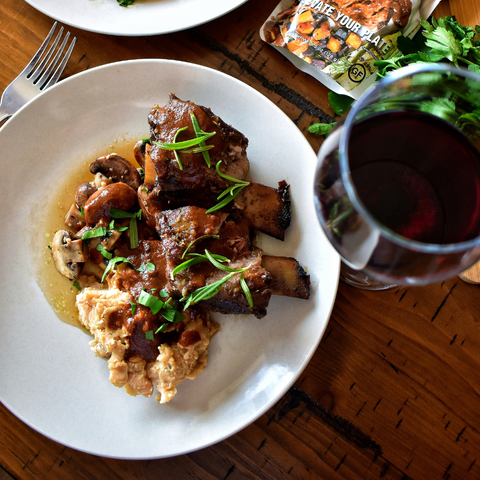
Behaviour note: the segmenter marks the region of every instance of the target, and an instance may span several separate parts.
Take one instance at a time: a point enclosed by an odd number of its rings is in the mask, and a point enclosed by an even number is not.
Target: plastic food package
[[[313,76],[336,93],[346,94],[356,98],[376,79],[374,61],[389,58],[398,53],[397,40],[400,34],[412,38],[420,27],[421,18],[427,19],[441,0],[282,0],[262,27],[260,33],[262,40],[272,45],[280,51],[299,69]]]

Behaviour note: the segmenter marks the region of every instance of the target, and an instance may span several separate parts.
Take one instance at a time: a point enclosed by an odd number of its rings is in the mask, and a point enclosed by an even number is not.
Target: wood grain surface
[[[465,283],[457,277],[442,283],[420,288],[398,288],[382,292],[366,292],[341,284],[327,331],[311,361],[296,383],[274,407],[252,424],[226,440],[197,452],[167,459],[146,461],[127,461],[92,456],[61,445],[32,430],[0,404],[0,479],[270,479],[439,479],[479,480],[480,473],[480,286]],[[256,89],[280,107],[305,135],[316,151],[322,139],[308,133],[307,128],[312,122],[332,120],[333,112],[328,108],[327,88],[298,70],[259,38],[258,30],[276,5],[277,0],[251,0],[226,16],[199,27],[169,35],[148,37],[114,37],[70,29],[79,40],[64,76],[69,76],[106,63],[137,58],[164,58],[181,60],[203,65],[228,73]],[[21,0],[2,0],[0,7],[0,91],[4,90],[29,60],[51,27],[53,21]],[[437,16],[454,14],[461,23],[471,25],[480,24],[480,2],[476,0],[443,0],[435,12]]]

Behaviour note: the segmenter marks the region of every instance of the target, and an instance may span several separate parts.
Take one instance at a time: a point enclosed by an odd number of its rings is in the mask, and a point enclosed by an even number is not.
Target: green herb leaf
[[[232,272],[219,280],[196,290],[180,300],[181,302],[185,302],[184,310],[188,308],[190,305],[195,304],[203,300],[206,300],[212,298],[219,293],[224,283],[225,283],[238,272]]]
[[[179,157],[177,150],[174,150],[174,155],[176,159],[180,170],[183,170],[183,166]],[[188,128],[186,125],[185,127],[179,128],[176,132],[174,136],[174,142],[172,143],[177,143],[177,138],[179,134],[180,133]]]
[[[333,110],[336,115],[342,115],[346,113],[350,108],[355,99],[347,95],[342,95],[331,91],[328,93],[329,105]]]
[[[427,38],[426,45],[431,48],[431,53],[438,55],[449,60],[457,66],[458,66],[458,57],[462,55],[462,50],[451,31],[447,30],[443,26],[438,26],[437,28],[431,31],[426,31],[422,34]]]
[[[138,245],[139,240],[138,237],[137,217],[135,216],[130,219],[129,227],[130,243],[130,247],[131,249],[135,249]]]
[[[96,227],[83,233],[82,238],[82,240],[87,240],[89,239],[102,237],[106,235],[107,231],[106,227]]]
[[[127,258],[123,257],[115,257],[111,259],[110,259],[102,277],[101,281],[103,283],[108,273],[113,270],[114,266],[118,263],[129,263],[133,268],[133,265]]]
[[[150,331],[145,332],[145,338],[148,340],[153,340],[155,339],[153,330],[148,330]]]
[[[312,133],[319,135],[328,136],[335,127],[337,124],[337,122],[333,122],[329,124],[325,123],[316,123],[309,126],[308,129],[309,132]]]
[[[166,150],[180,150],[193,147],[200,144],[205,141],[214,136],[217,132],[212,132],[193,139],[180,142],[171,143],[153,142],[157,147]]]
[[[131,308],[131,314],[134,315],[136,310],[136,303],[134,302],[130,302]]]
[[[109,252],[104,248],[102,244],[98,244],[96,248],[103,256],[104,257],[110,260],[113,256],[113,254]]]
[[[240,284],[245,295],[247,299],[250,309],[253,309],[253,300],[251,294],[251,293],[242,273],[240,281]]]
[[[164,323],[154,332],[157,333],[161,333],[165,332],[165,331],[167,328],[169,324],[168,323]]]
[[[190,255],[193,257],[184,262],[179,265],[171,272],[171,277],[173,281],[175,275],[180,272],[197,264],[210,260],[208,256],[195,253],[191,253]],[[230,260],[226,257],[220,255],[214,254],[209,254],[212,259],[217,262],[229,262]]]
[[[189,243],[189,244],[182,254],[181,258],[183,259],[187,254],[188,252],[195,244],[200,242],[206,239],[211,238],[219,239],[221,237],[218,235],[203,235],[201,236],[196,238],[196,239]]]
[[[81,291],[81,288],[78,282],[76,280],[73,282],[73,286],[79,291]]]
[[[221,209],[233,200],[240,192],[240,191],[251,183],[249,182],[235,178],[220,172],[219,167],[222,161],[218,161],[216,165],[216,171],[219,176],[224,179],[235,183],[234,185],[229,187],[220,194],[217,198],[217,200],[224,198],[223,200],[214,206],[208,209],[205,213],[208,214]]]
[[[153,263],[149,262],[145,263],[147,264],[142,264],[137,270],[137,271],[142,272],[146,272],[150,273],[154,271],[155,270],[155,266]]]
[[[164,302],[155,296],[150,294],[143,289],[139,296],[138,302],[139,304],[147,307],[151,310],[153,314],[157,314],[164,306]]]
[[[190,114],[195,134],[197,138],[202,136],[206,134],[206,132],[203,132],[201,129],[197,119],[194,113],[190,111]],[[206,163],[209,169],[211,166],[211,159],[208,151],[203,151],[201,152]],[[201,147],[205,147],[206,145],[204,141],[203,141],[198,145]],[[213,146],[210,147],[213,148]]]

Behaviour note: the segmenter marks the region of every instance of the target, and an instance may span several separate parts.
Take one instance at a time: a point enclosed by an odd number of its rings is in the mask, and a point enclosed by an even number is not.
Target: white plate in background
[[[247,0],[137,0],[127,7],[121,7],[116,0],[25,0],[33,7],[48,16],[70,26],[93,32],[123,36],[145,36],[169,33],[184,30],[207,22],[222,16],[243,4]]]

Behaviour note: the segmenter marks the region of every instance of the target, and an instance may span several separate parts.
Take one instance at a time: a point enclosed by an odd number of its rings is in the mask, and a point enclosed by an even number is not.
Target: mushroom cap
[[[98,188],[90,182],[82,182],[77,188],[75,194],[75,202],[78,207],[84,207],[88,199]]]
[[[110,219],[110,209],[115,208],[120,210],[127,211],[133,207],[136,201],[137,197],[136,191],[126,184],[121,182],[110,184],[97,190],[94,194],[90,196],[84,207],[85,218],[87,226],[92,226],[96,225],[101,221],[108,223]]]
[[[135,159],[140,166],[143,167],[145,166],[145,155],[146,145],[147,143],[143,140],[139,140],[135,145],[133,151]]]
[[[72,280],[77,279],[81,271],[82,265],[88,258],[88,254],[82,240],[75,240],[72,232],[65,230],[60,230],[55,233],[52,242],[52,255],[55,267],[60,274]]]
[[[116,182],[121,182],[125,183],[135,190],[139,187],[141,180],[140,175],[136,168],[128,161],[124,158],[115,153],[113,153],[108,155],[97,158],[90,166],[91,173],[95,174],[99,172]]]

